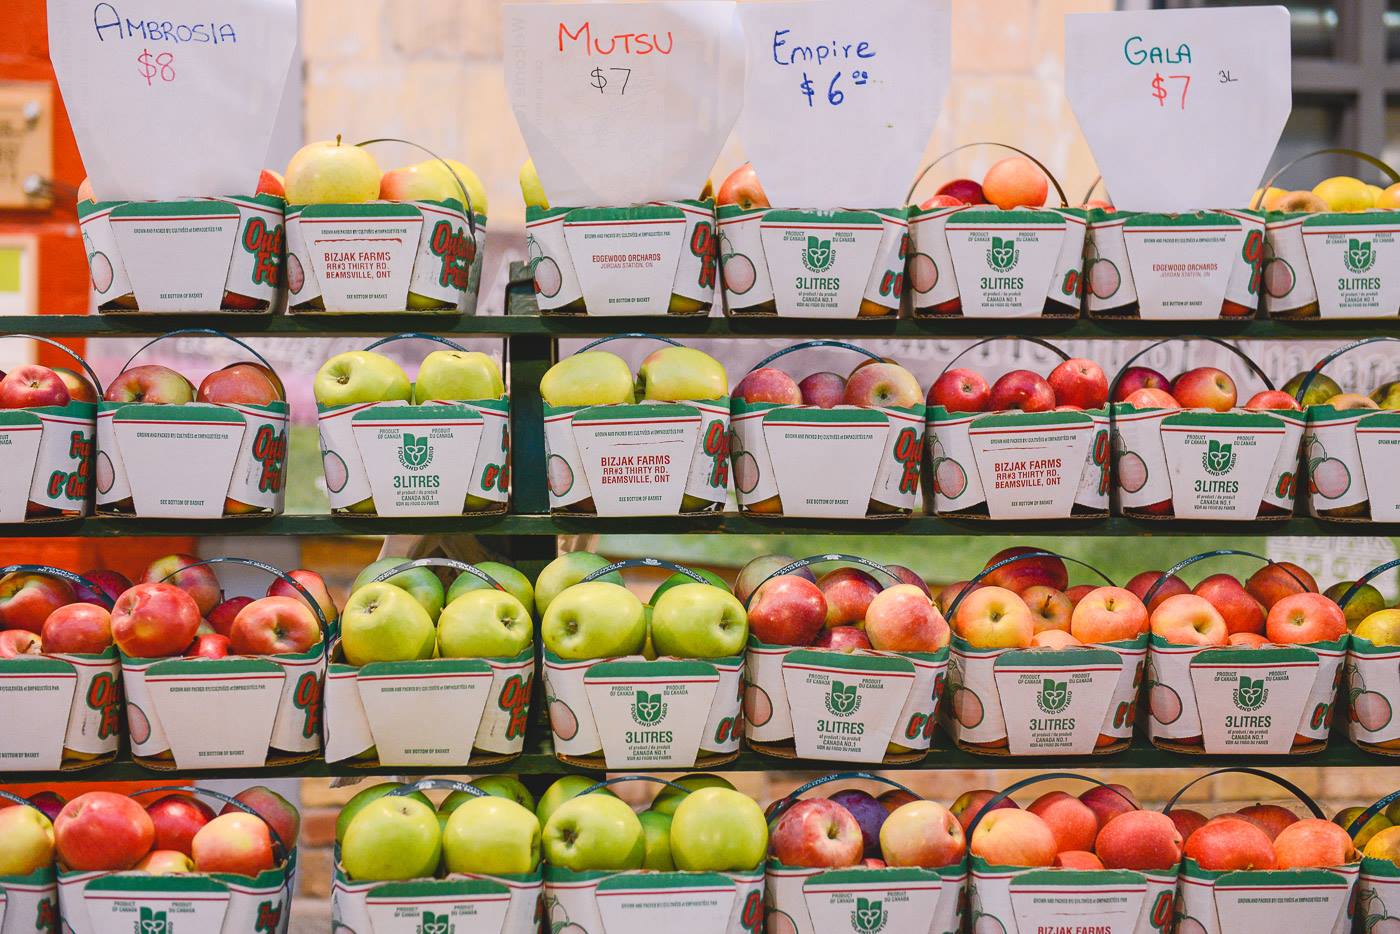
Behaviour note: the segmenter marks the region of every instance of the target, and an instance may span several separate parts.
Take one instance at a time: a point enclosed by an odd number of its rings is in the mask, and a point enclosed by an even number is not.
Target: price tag
[[[1065,18],[1066,91],[1116,207],[1135,211],[1177,212],[1245,206],[1268,164],[1291,108],[1291,59],[1288,12],[1281,6],[1071,14]]]
[[[83,160],[97,198],[104,200],[168,200],[181,197],[252,194],[263,166],[297,35],[296,0],[143,0],[138,7],[86,0],[51,0],[48,4],[49,50]]]
[[[504,32],[507,88],[519,126],[551,204],[570,207],[609,207],[697,197],[736,120],[741,102],[742,62],[733,3],[702,0],[645,3],[548,3],[507,5]]]
[[[901,205],[938,115],[949,78],[950,11],[947,0],[867,0],[861,3],[807,2],[760,2],[739,4],[747,59],[745,100],[738,131],[773,204],[795,208],[887,208]]]

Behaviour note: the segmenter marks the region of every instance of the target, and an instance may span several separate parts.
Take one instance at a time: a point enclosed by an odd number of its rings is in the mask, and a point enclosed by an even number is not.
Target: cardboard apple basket
[[[1349,638],[1346,662],[1346,685],[1348,734],[1354,744],[1372,753],[1390,756],[1400,756],[1400,717],[1396,717],[1396,707],[1400,700],[1400,646],[1379,645],[1354,633]],[[1365,574],[1344,593],[1338,603],[1344,609],[1357,595],[1362,586],[1400,566],[1400,558],[1383,563]]]
[[[787,760],[800,759],[880,764],[904,764],[922,761],[929,752],[949,661],[948,647],[932,652],[839,651],[763,643],[750,633],[747,655],[744,701],[745,734],[749,747],[764,754]],[[821,563],[853,564],[897,584],[902,582],[884,566],[860,557],[842,554],[825,554],[797,560],[773,573],[764,581]]]
[[[1155,633],[1150,636],[1147,674],[1148,734],[1154,746],[1187,754],[1273,755],[1318,753],[1327,748],[1350,637],[1346,634],[1332,642],[1266,646],[1258,648],[1234,646],[1206,647],[1171,643]],[[1253,558],[1270,565],[1276,563],[1261,555],[1234,549],[1220,549],[1191,556],[1166,571],[1144,595],[1143,604],[1150,606],[1162,584],[1182,569],[1200,561],[1231,555]],[[1306,586],[1284,568],[1305,591]]]
[[[1045,867],[998,866],[977,855],[968,855],[971,931],[1035,934],[1054,931],[1100,931],[1115,934],[1150,934],[1171,929],[1174,893],[1178,880],[1177,869],[1136,871],[1117,869],[1085,870]],[[1079,781],[1110,788],[1098,779],[1072,772],[1050,772],[1017,781],[988,801],[968,826],[965,835],[969,841],[983,818],[1019,790],[1047,781]]]
[[[543,676],[555,754],[562,763],[589,768],[713,768],[737,759],[742,730],[743,656],[713,659],[661,657],[649,661],[641,656],[606,659],[566,660],[543,648]],[[589,582],[624,569],[638,567],[670,569],[705,584],[711,583],[695,571],[668,561],[647,558],[620,561],[594,571],[580,582]]]
[[[56,867],[52,863],[26,875],[0,875],[0,931],[4,934],[30,934],[34,932],[55,932],[59,931],[57,875]],[[13,805],[34,807],[30,800],[0,789],[0,806],[7,807]]]
[[[928,461],[923,493],[926,511],[944,516],[995,520],[1028,519],[1100,518],[1109,515],[1110,421],[1108,407],[1078,412],[950,412],[939,404],[927,410]],[[946,373],[963,357],[982,345],[1007,338],[988,338],[954,356],[941,373]],[[1053,352],[1064,361],[1069,355],[1049,342],[1034,337],[1021,337]]]
[[[534,649],[529,646],[514,657],[468,658],[436,658],[418,661],[375,662],[359,667],[347,663],[338,638],[331,645],[325,692],[325,759],[329,762],[347,761],[351,766],[475,766],[500,764],[518,756],[523,748],[535,673]],[[404,563],[374,578],[377,583],[417,567],[445,568],[475,577],[493,589],[504,591],[500,583],[475,566],[447,558],[424,558]]]
[[[1400,223],[1400,209],[1376,209],[1359,212],[1268,212],[1262,278],[1263,307],[1270,317],[1292,319],[1395,318],[1400,312],[1400,279],[1387,273],[1400,261],[1400,253],[1393,232]],[[1355,158],[1379,170],[1390,183],[1400,183],[1400,173],[1383,161],[1371,155],[1347,148],[1326,148],[1299,156],[1274,173],[1253,200],[1258,202],[1279,177],[1303,160],[1321,155],[1337,155]]]
[[[121,655],[122,679],[126,701],[127,734],[133,759],[146,768],[162,772],[275,766],[307,761],[321,753],[322,686],[326,670],[326,646],[336,635],[311,594],[297,581],[272,566],[246,558],[222,557],[197,561],[194,566],[237,565],[262,571],[291,585],[312,610],[322,631],[322,642],[304,653],[263,656],[229,656],[225,658],[138,658]]]
[[[346,515],[411,516],[487,515],[504,513],[508,507],[510,488],[510,396],[466,401],[435,401],[419,405],[395,401],[356,403],[339,406],[316,405],[322,465],[331,512]],[[452,340],[424,333],[404,333],[374,341],[365,350],[404,340],[432,340],[458,352],[466,349]]]
[[[832,931],[917,931],[932,934],[959,934],[963,929],[966,900],[967,861],[937,868],[901,867],[875,868],[856,867],[837,869],[788,866],[769,856],[765,869],[767,931],[777,934],[825,934]],[[831,782],[858,779],[881,783],[923,799],[910,789],[889,778],[866,772],[855,771],[831,774],[803,784],[777,803],[769,818],[770,827],[807,792]]]
[[[746,401],[737,397],[730,399],[730,451],[738,502],[743,513],[810,518],[897,518],[909,515],[917,504],[925,410],[922,401],[910,407],[888,407],[840,405],[833,408]],[[865,362],[880,362],[880,356],[851,344],[830,340],[814,340],[795,344],[763,358],[753,369],[760,369],[791,353],[816,348],[837,348],[861,355]],[[821,464],[825,469],[813,471],[813,464]]]
[[[365,882],[352,880],[343,868],[337,844],[331,897],[332,931],[336,934],[490,934],[537,934],[543,896],[543,867],[530,873],[501,875],[463,874],[390,882]],[[389,796],[404,796],[428,790],[459,791],[482,798],[487,794],[469,783],[444,779],[426,779],[391,791]]]
[[[1129,746],[1137,716],[1137,702],[1148,650],[1148,637],[1065,648],[987,649],[974,647],[955,632],[952,636],[946,703],[940,712],[946,730],[960,748],[979,754],[997,756],[1087,756],[1116,753]],[[993,571],[1028,559],[1051,557],[1079,564],[1112,586],[1112,581],[1098,569],[1074,558],[1038,550],[1005,558],[979,572],[949,606],[947,617],[950,622],[972,587]]]
[[[484,254],[486,215],[473,206],[466,184],[448,162],[421,145],[402,139],[380,138],[355,144],[364,147],[380,143],[395,143],[415,147],[443,164],[456,182],[462,196],[438,201],[373,201],[364,203],[287,205],[287,279],[289,314],[328,313],[401,313],[475,314]]]
[[[915,317],[1007,318],[1011,317],[1078,318],[1083,291],[1082,268],[1087,211],[1069,207],[1064,191],[1051,171],[1033,156],[1013,146],[990,142],[965,144],[941,155],[920,172],[908,194],[910,245],[904,279],[909,306]],[[1058,206],[1008,210],[987,206],[935,206],[924,209],[913,204],[915,190],[933,168],[953,154],[978,146],[994,146],[1013,151],[1034,163],[1046,175],[1059,199]]]
[[[155,875],[139,872],[74,871],[58,868],[57,887],[64,934],[117,934],[134,930],[143,934],[186,930],[214,934],[287,934],[292,902],[292,883],[298,855],[294,840],[290,846],[268,825],[276,866],[252,877],[233,873],[200,873]],[[180,793],[209,798],[255,816],[256,811],[230,796],[205,788],[177,785],[144,789],[130,794],[132,798],[164,793]]]
[[[714,934],[759,934],[763,927],[764,868],[761,863],[748,871],[724,872],[627,870],[575,871],[547,864],[544,868],[544,929],[566,934],[650,934],[665,930]],[[653,782],[690,794],[688,789],[651,775],[630,775],[611,778],[581,791],[580,796],[622,782]]]
[[[1365,409],[1338,409],[1328,403],[1306,406],[1306,429],[1302,444],[1306,478],[1306,500],[1311,516],[1353,523],[1400,522],[1400,484],[1395,477],[1395,454],[1400,436],[1400,411]],[[1400,347],[1400,339],[1389,337],[1367,337],[1339,348],[1322,358],[1305,377],[1295,397],[1301,401],[1317,375],[1340,356],[1359,347],[1383,341]],[[1393,369],[1400,375],[1400,364]]]
[[[266,405],[193,402],[181,405],[102,401],[97,405],[96,510],[99,515],[145,518],[182,518],[203,519],[251,515],[276,515],[283,511],[290,406],[283,400]],[[271,372],[272,366],[249,345],[236,338],[213,329],[192,328],[173,331],[147,342],[128,359],[121,372],[130,368],[138,356],[158,342],[173,337],[194,335],[219,337],[231,341]]]
[[[1176,894],[1177,934],[1230,934],[1234,932],[1279,929],[1335,934],[1374,930],[1370,926],[1353,928],[1354,891],[1363,870],[1361,859],[1337,867],[1270,870],[1216,871],[1203,869],[1191,857],[1183,857]],[[1221,768],[1192,779],[1165,804],[1162,811],[1169,812],[1187,790],[1199,782],[1221,774],[1242,773],[1269,780],[1295,796],[1313,818],[1326,820],[1324,813],[1312,798],[1292,783],[1270,772],[1246,767]]]
[[[9,523],[53,521],[88,515],[91,509],[93,467],[95,450],[97,403],[71,400],[66,405],[0,410],[0,522]],[[83,358],[57,341],[34,335],[6,335],[7,339],[33,340],[63,352],[79,365],[81,376],[90,381],[99,399],[103,393],[99,379]]]
[[[1360,874],[1356,884],[1356,896],[1353,910],[1355,930],[1367,934],[1390,934],[1400,928],[1400,867],[1390,859],[1362,856]],[[1345,828],[1352,839],[1376,816],[1382,813],[1400,797],[1400,790],[1386,795],[1366,808]]]
[[[547,480],[551,511],[572,514],[612,516],[692,515],[722,511],[728,495],[728,441],[731,403],[727,396],[714,400],[578,406],[543,406]],[[580,348],[579,353],[615,340],[645,338],[680,347],[675,340],[637,333],[603,337]]]
[[[0,691],[7,697],[5,725],[0,728],[0,763],[5,771],[74,771],[103,765],[116,759],[120,736],[121,687],[120,666],[115,646],[101,653],[24,655],[0,660]],[[111,603],[99,586],[72,572],[49,566],[17,564],[0,568],[0,580],[13,573],[45,575],[87,588],[109,610]]]
[[[1250,520],[1284,520],[1292,516],[1297,487],[1298,455],[1304,432],[1305,415],[1293,410],[1246,410],[1238,407],[1227,412],[1194,409],[1138,408],[1123,401],[1109,405],[1113,444],[1115,513],[1147,519]],[[1265,389],[1273,390],[1273,384],[1259,366],[1234,345],[1215,337],[1169,338],[1152,344],[1130,358],[1112,381],[1110,399],[1130,366],[1150,351],[1171,340],[1206,340],[1230,350]]]

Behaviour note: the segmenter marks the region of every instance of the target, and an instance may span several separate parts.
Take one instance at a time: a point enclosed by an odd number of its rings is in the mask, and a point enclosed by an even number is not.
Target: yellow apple
[[[1366,184],[1355,178],[1347,176],[1336,176],[1324,180],[1313,187],[1313,192],[1327,204],[1330,211],[1351,212],[1365,210],[1374,206],[1376,198]]]
[[[1374,612],[1365,617],[1356,627],[1355,634],[1358,638],[1365,639],[1378,646],[1400,645],[1400,608],[1390,608]]]
[[[728,392],[727,374],[722,364],[706,353],[689,347],[666,346],[650,354],[643,362],[639,371],[638,387],[644,399],[651,401],[713,400],[726,396]]]
[[[595,350],[578,353],[557,363],[549,369],[541,380],[540,389],[544,403],[553,406],[580,406],[631,403],[635,401],[632,374],[625,361],[613,353]]]
[[[527,207],[535,207],[546,210],[550,205],[531,158],[522,165],[519,175],[519,181],[524,201]]]
[[[379,197],[381,172],[372,154],[362,147],[343,144],[338,135],[335,140],[314,142],[303,147],[294,154],[287,167],[285,175],[286,200],[292,204],[348,204],[372,201]]]
[[[441,201],[453,199],[466,204],[461,190],[464,185],[474,213],[487,214],[487,196],[483,184],[474,171],[459,161],[430,159],[412,165],[398,168],[384,174],[378,195],[382,200],[399,201]]]

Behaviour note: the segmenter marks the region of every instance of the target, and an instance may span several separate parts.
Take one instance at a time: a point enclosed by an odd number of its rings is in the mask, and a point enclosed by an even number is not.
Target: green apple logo
[[[1213,440],[1209,440],[1207,450],[1203,456],[1203,466],[1207,473],[1217,477],[1227,473],[1235,466],[1236,456],[1231,443],[1224,443]]]
[[[1067,682],[1058,682],[1046,677],[1043,681],[1042,687],[1036,698],[1037,705],[1044,713],[1051,714],[1063,711],[1068,705],[1072,695],[1067,686]]]
[[[1019,258],[1019,254],[1014,239],[1005,239],[992,235],[991,245],[987,252],[986,257],[989,267],[998,271],[1007,271],[1015,267]]]
[[[426,436],[416,436],[410,433],[405,433],[402,437],[399,458],[402,465],[409,470],[424,470],[432,461],[432,451]]]
[[[446,914],[438,915],[430,911],[425,911],[420,922],[418,934],[452,934],[454,928]]]
[[[802,255],[803,265],[810,271],[814,273],[820,273],[829,269],[834,262],[835,252],[832,247],[830,239],[822,240],[815,236],[808,236],[806,246]]]
[[[1268,696],[1268,691],[1264,686],[1263,679],[1254,679],[1241,675],[1233,696],[1234,703],[1241,711],[1249,711],[1256,710],[1262,707]]]
[[[829,691],[825,699],[825,704],[828,711],[835,716],[844,717],[853,715],[860,708],[860,698],[857,692],[856,684],[846,685],[839,681],[833,680]]]
[[[167,915],[165,911],[154,911],[150,908],[142,907],[139,913],[139,919],[135,927],[136,934],[171,934],[172,930],[168,922]]]
[[[851,916],[853,930],[864,934],[876,934],[885,927],[887,920],[887,913],[883,909],[882,900],[875,900],[857,896],[856,907]]]

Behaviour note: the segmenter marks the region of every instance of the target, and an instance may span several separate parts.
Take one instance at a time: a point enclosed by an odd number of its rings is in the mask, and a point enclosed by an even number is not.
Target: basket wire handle
[[[774,571],[767,576],[751,591],[745,604],[746,609],[759,590],[770,580],[820,563],[835,562],[853,563],[886,576],[896,585],[902,583],[902,579],[885,566],[859,556],[837,553],[829,553],[796,560]]]
[[[166,333],[153,338],[145,343],[133,353],[123,365],[118,375],[127,371],[139,355],[158,342],[174,337],[198,335],[203,336],[219,337],[232,342],[241,347],[254,357],[259,363],[275,373],[275,369],[260,353],[247,343],[232,335],[214,328],[181,328]]]
[[[831,782],[858,779],[879,782],[890,786],[894,789],[904,791],[923,801],[923,796],[897,781],[879,774],[858,770],[853,771],[834,773],[808,781],[798,787],[778,801],[769,816],[770,827],[786,811],[796,804],[799,798],[808,791]]]
[[[1164,804],[1163,813],[1169,812],[1178,802],[1184,793],[1202,780],[1224,774],[1243,774],[1255,776],[1272,782],[1295,796],[1316,818],[1325,819],[1324,814],[1318,805],[1308,794],[1295,784],[1281,777],[1264,770],[1253,767],[1240,766],[1216,769],[1191,779]]]
[[[1081,560],[1047,550],[1035,550],[1005,558],[979,571],[955,597],[948,609],[946,618],[951,621],[965,596],[972,592],[975,586],[993,571],[1025,559],[1041,557],[1051,557],[1075,563],[1095,573],[1106,582],[1108,586],[1115,586],[1114,582],[1101,570]]]
[[[77,362],[94,385],[99,399],[103,396],[102,385],[97,375],[84,358],[70,348],[58,341],[42,336],[25,333],[15,333],[17,334],[0,335],[1,340],[19,339],[32,340],[60,350]]]
[[[1034,343],[1051,351],[1063,361],[1071,359],[1068,353],[1053,343],[1038,337],[1027,335],[1007,335],[982,339],[965,348],[953,357],[940,372],[940,376],[945,374],[961,359],[966,355],[976,349],[987,344],[1007,340],[1022,340]]]
[[[1372,343],[1389,341],[1400,342],[1400,337],[1383,336],[1371,336],[1354,341],[1334,350],[1326,355],[1306,373],[1295,394],[1295,399],[1301,404],[1303,399],[1311,385],[1325,367],[1339,357],[1355,349]]]
[[[1150,606],[1153,598],[1167,581],[1178,572],[1191,565],[1200,561],[1216,557],[1237,556],[1256,558],[1267,565],[1278,565],[1278,563],[1263,555],[1244,550],[1227,548],[1203,552],[1184,559],[1162,573],[1144,595],[1142,602],[1146,606]],[[1287,567],[1281,568],[1306,592],[1310,592],[1306,584]]]
[[[1003,143],[990,141],[965,143],[945,152],[923,168],[915,178],[905,198],[906,204],[911,203],[916,190],[928,173],[937,165],[956,153],[969,149],[983,146],[998,147],[1018,154],[1028,159],[1043,172],[1055,190],[1060,199],[1060,207],[1066,209],[1069,205],[1064,190],[1052,172],[1039,160],[1022,149]]]
[[[89,590],[106,604],[104,608],[110,610],[115,602],[96,583],[83,576],[67,570],[51,566],[27,564],[21,563],[0,567],[0,579],[14,573],[25,573],[40,574],[60,579],[74,585],[81,585]]]
[[[1255,196],[1250,200],[1250,210],[1258,210],[1262,203],[1263,195],[1283,174],[1302,161],[1321,155],[1340,155],[1355,158],[1376,168],[1393,182],[1400,183],[1400,174],[1387,163],[1376,157],[1358,150],[1344,147],[1329,147],[1315,150],[1295,157],[1273,173],[1259,189]]]

